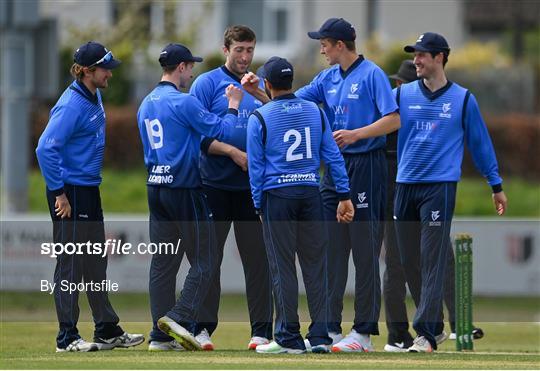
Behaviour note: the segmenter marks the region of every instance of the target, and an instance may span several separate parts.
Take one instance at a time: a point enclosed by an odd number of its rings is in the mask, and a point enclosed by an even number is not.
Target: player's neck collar
[[[274,98],[273,97],[273,101],[280,100],[290,99],[294,99],[297,97],[292,93],[288,94],[286,94],[278,96]]]
[[[169,85],[173,87],[174,87],[175,90],[178,90],[178,87],[173,83],[169,81],[160,81],[158,84],[158,86],[165,86]]]
[[[344,71],[341,67],[341,65],[339,68],[340,74],[342,78],[343,79],[344,79],[357,67],[363,62],[365,58],[364,57],[362,54],[359,54],[357,59],[352,63],[346,71]]]
[[[222,71],[229,76],[234,80],[238,82],[239,83],[241,82],[241,78],[240,78],[229,70],[224,64],[223,66],[221,66]]]
[[[92,94],[92,93],[86,86],[82,81],[75,80],[74,83],[69,87],[73,90],[91,102],[91,103],[96,104],[98,103],[98,96],[97,91],[96,89],[96,94]]]
[[[430,91],[426,86],[423,80],[424,79],[419,79],[418,82],[420,89],[422,93],[426,98],[430,100],[434,100],[441,96],[442,95],[451,87],[452,83],[449,79],[446,84],[446,85],[437,90],[433,92]]]

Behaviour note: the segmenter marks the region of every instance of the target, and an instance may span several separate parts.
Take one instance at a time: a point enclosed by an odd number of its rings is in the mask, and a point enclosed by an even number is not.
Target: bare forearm
[[[208,154],[215,155],[230,156],[234,150],[235,149],[237,149],[235,147],[226,143],[221,142],[217,140],[214,140],[210,145],[208,148]]]
[[[371,124],[367,126],[360,128],[354,130],[355,136],[356,141],[363,139],[369,138],[376,137],[388,134],[397,130],[400,128],[400,115],[396,112],[391,114],[390,114],[383,117]]]

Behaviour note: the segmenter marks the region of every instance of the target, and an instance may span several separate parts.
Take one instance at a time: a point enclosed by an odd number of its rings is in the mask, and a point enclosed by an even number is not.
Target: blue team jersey
[[[400,109],[401,121],[398,137],[398,167],[397,182],[404,183],[456,182],[460,180],[465,140],[472,155],[475,165],[492,186],[502,183],[498,173],[498,166],[491,140],[485,124],[483,120],[475,97],[458,84],[450,82],[444,87],[433,93],[426,88],[422,80],[401,85],[397,97]]]
[[[262,192],[266,190],[296,186],[319,187],[319,172],[321,159],[325,162],[328,167],[336,185],[337,192],[344,199],[349,198],[349,181],[345,168],[344,161],[334,140],[327,119],[320,109],[313,103],[299,98],[291,94],[278,97],[257,110],[261,116],[264,123],[254,114],[249,117],[247,147],[251,189],[255,207],[260,209]]]
[[[223,120],[203,107],[201,103],[194,96],[180,92],[173,83],[161,82],[142,102],[137,115],[139,131],[143,146],[145,163],[149,174],[147,185],[157,185],[172,188],[199,188],[201,184],[199,169],[199,161],[200,143],[202,135],[213,137],[226,142],[232,137],[237,118],[236,114],[226,114]]]
[[[198,77],[194,82],[189,92],[197,97],[204,107],[213,113],[221,117],[227,113],[228,101],[225,95],[225,90],[230,83],[242,89],[240,80],[225,67],[221,66]],[[203,183],[219,189],[232,190],[249,190],[249,176],[227,156],[215,155],[209,155],[205,150],[206,145],[202,144],[200,163],[201,178]],[[246,132],[249,115],[257,108],[261,107],[263,103],[244,91],[244,95],[239,108],[238,120],[231,138],[228,143],[245,152],[246,148]],[[203,143],[209,143],[206,139]]]
[[[298,90],[295,95],[299,97],[322,105],[325,113],[330,121],[332,131],[344,129],[351,130],[369,125],[381,118],[398,110],[387,76],[377,65],[361,56],[352,64],[346,72],[342,71],[339,65],[335,65],[319,73],[310,84]],[[368,152],[385,146],[385,135],[380,137],[365,139],[342,148],[342,152],[351,154]]]
[[[74,81],[63,93],[51,111],[48,123],[39,140],[36,150],[37,158],[48,189],[52,191],[61,191],[65,184],[88,186],[98,186],[102,182],[101,173],[105,144],[105,114],[99,89],[94,96],[82,83]]]

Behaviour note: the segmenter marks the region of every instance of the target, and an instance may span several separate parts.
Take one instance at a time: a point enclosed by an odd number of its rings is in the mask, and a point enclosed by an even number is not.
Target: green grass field
[[[145,184],[146,170],[141,168],[127,171],[122,171],[110,169],[105,169],[103,173],[103,182],[101,188],[101,194],[104,213],[120,212],[131,213],[148,213]],[[496,216],[491,199],[490,189],[483,178],[468,178],[462,180],[458,186],[455,215],[460,216]],[[540,184],[515,178],[505,179],[504,187],[505,192],[510,201],[506,216],[513,217],[540,217]],[[29,183],[29,203],[31,212],[48,212],[45,196],[45,187],[43,179],[38,170],[34,169],[30,172]]]
[[[390,354],[382,351],[386,338],[386,329],[382,316],[380,324],[381,335],[373,338],[377,352],[368,354],[284,355],[261,355],[244,350],[249,339],[249,327],[246,321],[247,313],[244,296],[238,295],[227,295],[222,298],[220,310],[221,322],[213,337],[217,350],[213,352],[183,352],[151,353],[146,351],[146,344],[133,348],[82,354],[55,354],[54,350],[57,327],[52,299],[48,294],[34,293],[12,293],[0,292],[0,363],[2,368],[19,369],[257,369],[489,369],[540,369],[540,298],[474,298],[475,325],[482,327],[486,334],[485,338],[475,342],[475,352],[456,353],[454,342],[448,341],[441,345],[439,351],[433,354]],[[150,321],[147,294],[119,294],[111,296],[111,300],[122,320],[121,324],[130,332],[149,333]],[[81,319],[79,330],[86,339],[91,339],[93,329],[87,302],[81,297]],[[344,318],[350,319],[352,315],[352,298],[346,297]],[[307,321],[307,310],[304,296],[300,302],[300,316],[302,321]],[[409,313],[413,311],[412,304],[408,302]],[[306,331],[307,323],[303,322],[302,331]],[[343,328],[348,328],[351,323],[346,323]]]

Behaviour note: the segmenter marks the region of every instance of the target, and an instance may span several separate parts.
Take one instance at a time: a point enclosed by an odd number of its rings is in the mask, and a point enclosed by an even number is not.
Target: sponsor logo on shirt
[[[337,89],[335,88],[329,90],[328,89],[327,94],[335,94],[337,93]]]
[[[347,97],[350,99],[358,99],[359,97],[359,95],[355,93],[358,89],[358,83],[352,83],[350,89],[350,93]]]
[[[441,113],[440,112],[439,117],[444,118],[450,118],[452,117],[451,113],[447,113],[451,110],[451,102],[447,103],[443,103],[442,108],[443,113]]]
[[[431,211],[431,217],[432,221],[430,223],[429,221],[429,226],[441,226],[441,222],[439,221],[438,220],[440,216],[440,210],[434,210],[436,211]]]
[[[312,173],[297,173],[295,174],[282,174],[277,180],[278,184],[286,183],[303,182],[317,182],[316,174]]]
[[[300,103],[291,103],[293,104],[287,103],[283,103],[281,112],[285,112],[289,113],[294,112],[299,112],[303,111],[302,104]]]
[[[355,206],[359,209],[362,208],[367,208],[369,207],[369,203],[365,201],[367,200],[366,192],[360,192],[362,193],[358,193],[358,199],[359,203]]]
[[[413,110],[420,110],[423,108],[419,105],[410,105],[408,108],[408,109]]]

